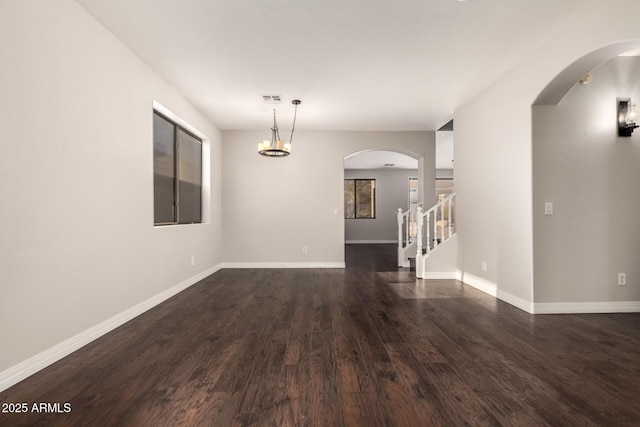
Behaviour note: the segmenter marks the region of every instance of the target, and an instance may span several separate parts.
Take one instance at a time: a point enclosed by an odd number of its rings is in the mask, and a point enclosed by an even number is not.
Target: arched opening
[[[636,41],[628,41],[609,45],[593,51],[579,59],[558,74],[543,90],[535,100],[534,105],[558,105],[569,92],[582,78],[603,64],[615,57],[630,52],[630,53],[637,52],[640,47],[640,42]]]
[[[629,138],[617,136],[617,98],[640,99],[640,56],[620,54],[640,47],[640,42],[625,42],[599,49],[577,61],[557,76],[541,93],[532,108],[533,239],[535,312],[620,311],[631,301],[640,301],[640,268],[637,263],[640,252],[640,199],[637,195],[637,184],[640,180],[640,132]],[[626,286],[618,286],[619,273],[626,274]],[[587,74],[589,79],[578,83]]]
[[[422,158],[414,153],[409,153],[395,149],[371,149],[350,154],[344,158],[344,170],[345,190],[344,194],[345,228],[345,243],[358,244],[366,243],[391,244],[397,242],[396,229],[397,231],[396,214],[398,208],[405,210],[423,201]]]
[[[358,151],[345,156],[343,161],[344,171],[344,237],[346,245],[360,245],[364,244],[397,246],[397,212],[399,208],[404,211],[425,200],[423,164],[423,157],[412,152],[396,148],[377,148]],[[394,251],[390,250],[390,262],[395,262]],[[435,182],[430,184],[432,194],[435,189]]]

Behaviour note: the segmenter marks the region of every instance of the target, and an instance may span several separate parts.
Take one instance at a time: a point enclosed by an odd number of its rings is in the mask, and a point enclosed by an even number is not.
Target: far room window
[[[452,178],[436,178],[436,187],[437,201],[441,201],[449,195],[453,193],[453,184],[454,182]]]
[[[375,179],[344,179],[344,186],[345,219],[357,219],[362,218],[371,219],[375,219],[375,195],[376,183]]]
[[[186,130],[158,112],[154,112],[153,123],[154,158],[154,225],[162,225],[202,223],[202,141]]]
[[[419,185],[418,178],[414,177],[410,177],[408,184],[408,209],[411,210],[415,206],[417,206],[418,202],[418,193]]]

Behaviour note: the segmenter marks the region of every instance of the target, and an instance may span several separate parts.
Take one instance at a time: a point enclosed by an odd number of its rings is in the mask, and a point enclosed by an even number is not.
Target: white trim
[[[188,122],[183,119],[161,104],[161,103],[154,99],[152,102],[152,106],[153,110],[163,115],[199,138],[203,140],[209,140],[209,138]]]
[[[464,272],[457,270],[456,275],[457,279],[468,285],[508,303],[529,313],[534,313],[532,303],[521,298],[499,289],[496,284],[480,277]]]
[[[510,304],[532,314],[568,314],[591,313],[631,313],[640,312],[640,301],[589,302],[544,303],[532,303],[504,291],[500,290],[496,284],[474,275],[457,270],[456,274],[456,278],[464,283]]]
[[[439,280],[457,280],[457,273],[455,272],[426,272],[425,275],[424,279]]]
[[[460,270],[456,270],[456,276],[457,280],[461,281],[466,284],[475,288],[494,297],[497,297],[497,285],[494,283],[477,276],[464,272]]]
[[[326,268],[330,269],[337,268],[345,268],[345,262],[228,262],[222,264],[222,268],[229,269],[272,269],[276,268],[287,269],[299,269]]]
[[[534,314],[567,314],[590,313],[625,313],[640,312],[640,301],[619,301],[615,302],[583,302],[561,303],[534,303]]]
[[[152,102],[152,110],[161,114],[197,137],[201,140],[202,152],[202,180],[201,178],[202,186],[201,199],[202,213],[201,224],[208,225],[211,223],[211,211],[210,206],[211,190],[210,186],[211,178],[211,142],[209,138],[189,123],[154,99]],[[170,225],[154,225],[155,228],[166,228],[178,225],[186,225],[193,226],[199,224],[174,224]]]
[[[345,240],[345,244],[397,244],[399,240],[395,239],[397,240]]]
[[[534,313],[533,308],[533,303],[522,298],[516,296],[507,292],[498,289],[498,293],[497,298],[510,304],[528,313],[532,314]]]
[[[219,264],[193,276],[176,285],[116,315],[66,340],[0,373],[0,391],[5,390],[93,341],[161,303],[221,269],[223,264]]]

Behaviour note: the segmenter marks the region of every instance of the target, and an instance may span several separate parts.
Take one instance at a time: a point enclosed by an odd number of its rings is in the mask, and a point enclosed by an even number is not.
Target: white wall
[[[0,219],[0,373],[166,290],[216,266],[221,262],[220,225],[220,132],[77,4],[69,0],[24,1],[7,0],[0,2],[0,88],[0,197],[2,201]],[[154,98],[210,138],[211,188],[208,224],[153,228],[152,102]],[[196,257],[196,266],[190,266],[191,255]]]
[[[533,194],[535,303],[640,301],[640,195],[637,190],[640,178],[640,134],[637,130],[631,138],[617,137],[616,97],[630,97],[634,100],[640,100],[640,57],[618,57],[595,70],[590,85],[576,85],[558,106],[535,106],[533,112]],[[627,272],[627,286],[617,286],[617,272]],[[544,202],[553,202],[555,210],[552,216],[544,215]]]
[[[456,110],[454,117],[455,160],[458,223],[458,268],[468,281],[493,289],[499,297],[526,310],[533,310],[533,232],[532,203],[531,106],[538,95],[561,71],[580,58],[601,47],[624,40],[640,40],[640,27],[637,22],[640,3],[632,0],[615,0],[590,7],[552,40],[478,96]],[[481,269],[483,260],[488,264],[486,272]]]
[[[418,178],[418,170],[398,169],[345,169],[344,179],[376,179],[376,219],[345,219],[345,238],[347,242],[397,242],[398,238],[397,223],[397,211],[399,207],[404,211],[408,209],[408,181],[410,177]]]
[[[276,265],[289,262],[299,266],[343,266],[345,237],[343,203],[344,156],[366,149],[388,149],[412,152],[423,157],[424,164],[422,182],[431,184],[424,186],[427,200],[435,200],[435,132],[358,132],[296,131],[293,143],[293,153],[285,158],[267,158],[257,155],[257,144],[269,135],[269,129],[262,131],[224,131],[222,135],[223,175],[223,192],[222,196],[224,254],[225,266]],[[298,110],[298,122],[304,121],[304,110]],[[309,249],[307,254],[302,253],[303,245]]]

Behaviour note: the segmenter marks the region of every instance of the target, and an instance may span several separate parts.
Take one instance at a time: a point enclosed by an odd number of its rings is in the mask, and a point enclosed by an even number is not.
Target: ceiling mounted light
[[[580,80],[579,81],[580,84],[585,85],[589,84],[592,80],[592,74],[589,73],[586,75]]]
[[[630,137],[633,133],[634,129],[639,127],[636,123],[636,105],[632,103],[630,99],[620,100],[619,98],[618,103],[618,136]]]
[[[293,134],[295,129],[295,125],[298,105],[301,104],[301,100],[293,100],[292,103],[295,107],[294,116],[290,139],[289,143],[284,143],[280,138],[279,131],[276,120],[276,109],[273,110],[274,121],[273,126],[271,129],[272,133],[271,140],[265,140],[261,143],[258,144],[258,151],[260,155],[268,157],[283,157],[288,156],[291,152],[291,146]]]

